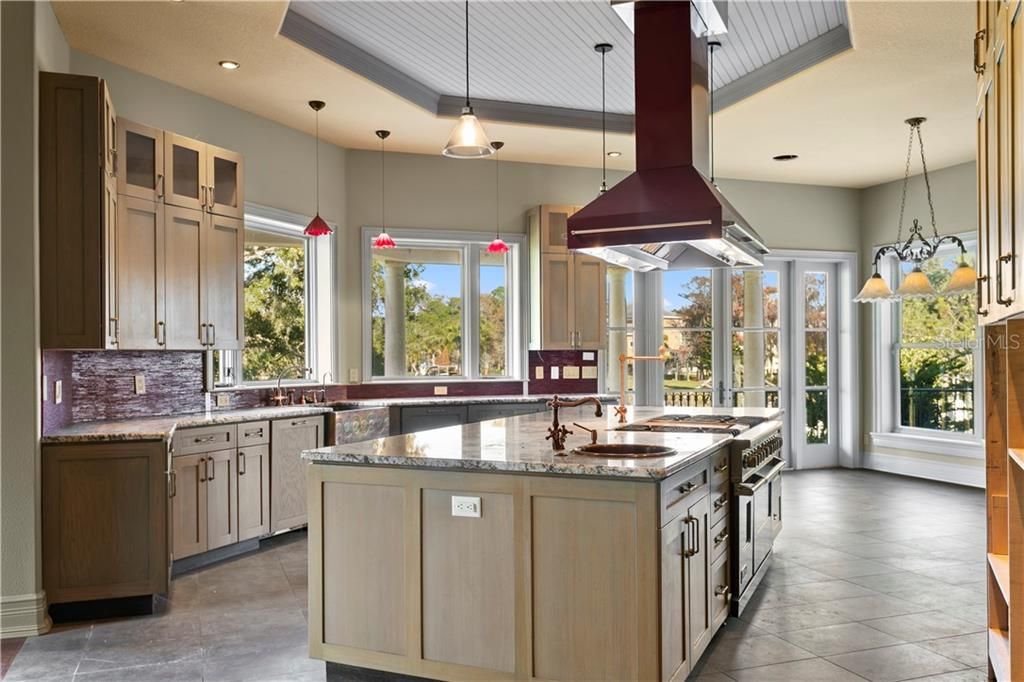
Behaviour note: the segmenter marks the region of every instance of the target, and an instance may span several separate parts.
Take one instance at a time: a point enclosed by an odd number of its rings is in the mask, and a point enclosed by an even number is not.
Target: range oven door
[[[781,507],[776,515],[776,506],[781,502],[781,472],[786,464],[780,459],[776,459],[737,485],[736,489],[741,509],[747,509],[747,528],[752,528],[752,574],[757,572],[771,551],[776,533],[776,522],[781,528]],[[744,560],[741,552],[741,565]],[[778,494],[779,502],[775,502]]]

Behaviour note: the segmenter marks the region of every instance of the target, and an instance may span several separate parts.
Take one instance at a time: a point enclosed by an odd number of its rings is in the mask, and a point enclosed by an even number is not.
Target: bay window
[[[519,285],[523,250],[521,237],[506,237],[511,250],[503,255],[486,251],[494,235],[393,230],[396,248],[375,250],[371,244],[375,231],[363,230],[364,304],[364,374],[372,380],[411,380],[520,378],[519,307]]]

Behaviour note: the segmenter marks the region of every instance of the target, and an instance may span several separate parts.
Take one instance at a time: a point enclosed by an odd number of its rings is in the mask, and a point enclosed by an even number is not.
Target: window
[[[828,297],[830,284],[827,272],[803,272],[804,326],[802,333],[804,350],[805,434],[806,444],[825,444],[829,442],[829,366],[829,312]]]
[[[620,392],[620,375],[623,369],[619,360],[620,355],[634,355],[634,281],[633,272],[617,266],[609,266],[606,278],[608,345],[606,373],[606,385],[609,392]],[[625,375],[626,393],[634,389],[634,363],[625,363]]]
[[[364,259],[369,295],[367,301],[368,327],[366,350],[367,375],[375,379],[502,378],[517,377],[519,368],[517,334],[518,276],[521,239],[507,238],[511,250],[506,254],[488,254],[487,247],[493,237],[473,234],[455,237],[422,231],[413,233],[391,232],[398,246],[392,249],[372,249],[372,231],[364,231]]]
[[[890,339],[892,354],[891,385],[896,398],[892,418],[893,431],[915,432],[921,430],[966,434],[976,434],[976,389],[981,383],[978,379],[981,359],[975,308],[975,294],[971,292],[962,295],[902,300],[894,305]],[[959,248],[942,248],[932,259],[922,263],[922,268],[936,290],[942,290],[959,259]],[[890,259],[889,266],[893,281],[906,275],[913,266]],[[975,263],[975,243],[966,241],[969,262]]]
[[[780,311],[779,307],[780,273],[773,270],[737,269],[731,271],[730,284],[732,371],[731,389],[734,405],[738,407],[779,407],[780,367],[781,362],[780,343]]]
[[[664,388],[666,395],[666,403],[672,405],[699,406],[711,405],[713,360],[713,320],[712,271],[708,269],[667,271],[663,275],[663,326],[664,344],[670,354],[665,364]]]
[[[248,207],[245,219],[243,255],[244,319],[245,340],[241,351],[217,351],[213,355],[215,384],[219,387],[276,382],[280,375],[285,380],[312,380],[330,369],[331,332],[329,323],[318,327],[317,305],[330,301],[330,296],[317,297],[317,289],[330,286],[330,265],[333,240],[325,237],[314,239],[303,234],[304,218],[271,209]],[[326,353],[325,357],[317,357],[318,348]],[[318,260],[323,267],[317,268]]]

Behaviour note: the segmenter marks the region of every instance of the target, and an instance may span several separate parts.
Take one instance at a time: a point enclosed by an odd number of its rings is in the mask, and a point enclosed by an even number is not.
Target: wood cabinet
[[[153,350],[162,348],[163,334],[159,328],[164,316],[164,265],[165,243],[163,206],[155,202],[124,196],[118,203],[118,217],[115,231],[116,255],[116,268],[114,278],[117,308],[114,317],[114,331],[118,349]]]
[[[977,6],[978,28],[975,40],[975,69],[978,74],[977,120],[978,253],[978,313],[980,324],[996,322],[1024,312],[1024,291],[1022,287],[1024,264],[1020,251],[1024,241],[1024,96],[1024,17],[1021,0],[980,1]]]
[[[567,220],[580,207],[544,205],[527,212],[527,228],[530,244],[531,311],[530,324],[530,347],[536,349],[572,349],[576,348],[597,349],[605,346],[607,335],[606,294],[607,264],[600,259],[570,251],[566,248]]]
[[[175,560],[238,542],[238,516],[236,452],[233,448],[189,455],[176,455],[172,457],[171,476],[172,553]]]
[[[242,220],[208,213],[206,231],[203,293],[206,307],[206,343],[210,348],[235,350],[242,347],[244,338],[244,297],[242,264],[244,241],[244,229]]]
[[[39,76],[39,107],[40,333],[42,348],[115,348],[116,294],[111,289],[116,256],[110,239],[116,232],[117,208],[116,183],[112,183],[114,154],[109,149],[109,119],[112,107],[104,80],[93,77],[41,72]]]
[[[270,445],[264,444],[238,448],[237,455],[238,541],[267,535],[270,531]]]
[[[324,417],[317,416],[301,418],[274,420],[271,425],[270,469],[271,481],[271,501],[270,520],[272,533],[297,527],[307,523],[307,500],[306,463],[301,457],[301,451],[321,447],[324,441]]]
[[[172,205],[240,219],[244,212],[243,190],[244,170],[241,156],[237,153],[174,133],[166,132],[164,136],[165,143],[164,156],[166,183],[165,203]]]
[[[165,184],[164,173],[164,134],[162,130],[141,124],[122,118],[117,118],[120,161],[117,177],[117,190],[119,194],[155,202],[162,201]]]
[[[165,593],[168,587],[167,511],[167,446],[161,441],[124,443],[45,444],[42,448],[42,506],[43,584],[49,604]]]

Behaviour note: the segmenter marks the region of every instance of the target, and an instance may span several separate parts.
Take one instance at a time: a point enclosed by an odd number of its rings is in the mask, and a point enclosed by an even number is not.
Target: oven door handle
[[[736,484],[736,493],[741,496],[751,496],[777,474],[785,467],[785,461],[778,461],[766,474],[762,475],[761,480],[754,484],[750,485],[743,483]]]

